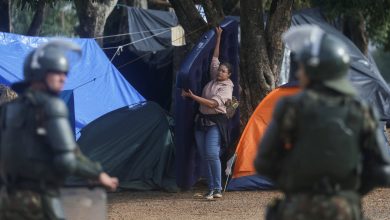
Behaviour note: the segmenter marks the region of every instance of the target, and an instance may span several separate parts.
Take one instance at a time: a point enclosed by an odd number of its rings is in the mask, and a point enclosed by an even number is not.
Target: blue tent
[[[64,91],[61,95],[68,105],[70,112],[71,119],[74,118],[72,122],[77,136],[79,136],[79,131],[86,125],[95,119],[104,114],[119,108],[141,102],[145,100],[123,77],[120,73],[111,63],[95,41],[94,39],[68,39],[80,45],[82,49],[82,56],[79,62],[76,63],[69,72],[68,79],[65,85]],[[0,83],[8,85],[23,79],[23,61],[26,55],[34,48],[50,40],[50,38],[40,37],[31,37],[6,33],[0,33]]]

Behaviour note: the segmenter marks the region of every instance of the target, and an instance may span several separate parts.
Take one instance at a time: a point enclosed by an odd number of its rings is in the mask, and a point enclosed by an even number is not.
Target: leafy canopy
[[[390,0],[311,0],[312,6],[317,6],[324,7],[331,17],[341,17],[346,15],[353,16],[357,17],[361,15],[365,18],[366,26],[367,31],[370,39],[376,44],[383,45],[386,49],[390,49],[390,6]]]

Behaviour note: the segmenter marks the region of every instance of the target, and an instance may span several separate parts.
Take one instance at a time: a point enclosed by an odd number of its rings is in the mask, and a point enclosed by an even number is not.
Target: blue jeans
[[[221,166],[220,157],[221,139],[221,135],[217,126],[213,125],[214,126],[208,126],[203,130],[195,130],[195,139],[197,144],[197,148],[199,153],[201,157],[201,161],[206,165],[204,166],[200,165],[206,169],[208,185],[209,190],[222,190],[221,183]]]

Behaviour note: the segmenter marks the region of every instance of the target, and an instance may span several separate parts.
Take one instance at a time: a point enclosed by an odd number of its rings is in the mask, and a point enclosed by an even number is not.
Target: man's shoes
[[[213,194],[213,198],[222,198],[222,194],[221,190],[214,190]]]

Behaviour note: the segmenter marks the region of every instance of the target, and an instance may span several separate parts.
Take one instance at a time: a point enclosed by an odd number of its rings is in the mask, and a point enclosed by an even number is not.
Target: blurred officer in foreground
[[[31,52],[27,57],[24,64],[24,80],[14,86],[26,89],[18,98],[2,106],[0,118],[1,126],[0,164],[1,176],[4,183],[0,195],[0,219],[65,219],[62,207],[59,198],[59,189],[67,176],[74,175],[98,182],[111,190],[115,190],[118,184],[118,180],[109,176],[103,172],[100,165],[91,161],[82,155],[75,141],[68,119],[68,113],[66,105],[57,95],[62,91],[66,79],[71,58],[80,57],[81,49],[75,44],[64,41],[52,41],[41,46]]]
[[[346,47],[341,40],[324,32],[316,26],[306,25],[291,29],[283,35],[283,39],[288,48],[295,54],[295,60],[299,66],[297,73],[303,91],[295,96],[283,98],[274,110],[273,119],[259,147],[258,154],[255,161],[255,167],[259,174],[269,177],[275,184],[276,188],[284,193],[284,199],[276,199],[268,208],[266,219],[291,220],[353,220],[363,219],[361,211],[361,196],[378,186],[389,185],[389,159],[383,144],[383,136],[378,128],[377,118],[372,109],[356,98],[356,92],[347,78],[350,60]]]

